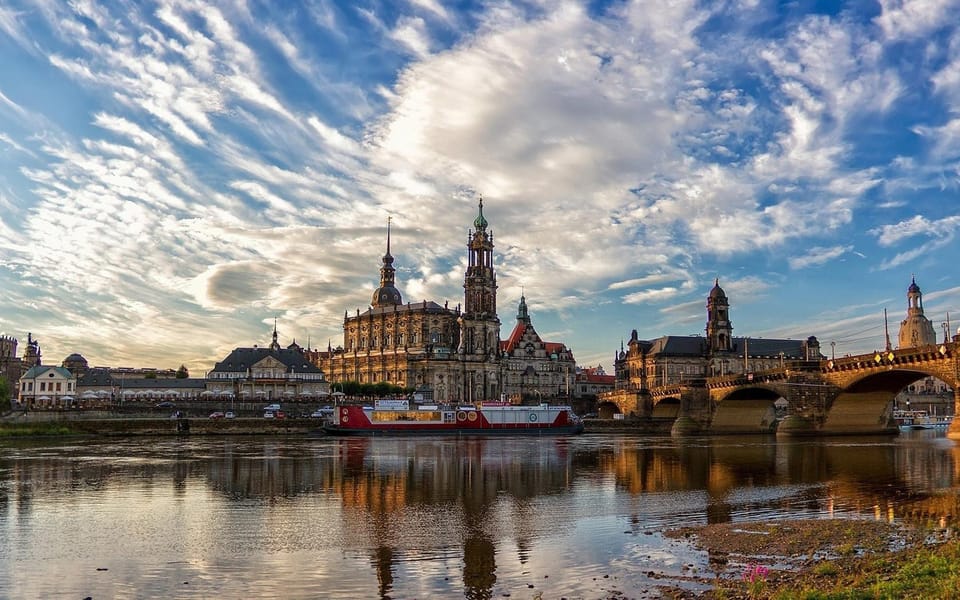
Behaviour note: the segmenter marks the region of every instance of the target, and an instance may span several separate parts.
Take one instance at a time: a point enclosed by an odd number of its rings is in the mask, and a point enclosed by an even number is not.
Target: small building
[[[19,402],[21,406],[33,409],[67,408],[76,405],[76,377],[71,371],[62,367],[38,365],[32,367],[20,378],[19,395]]]
[[[575,380],[573,396],[577,399],[596,399],[600,394],[613,390],[616,382],[616,376],[606,374],[602,366],[592,367],[578,368]]]

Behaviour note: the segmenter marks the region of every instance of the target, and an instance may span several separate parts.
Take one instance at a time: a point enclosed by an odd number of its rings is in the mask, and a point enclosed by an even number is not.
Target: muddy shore
[[[951,529],[921,531],[907,526],[878,521],[841,519],[809,519],[754,523],[730,523],[680,528],[666,532],[666,536],[683,543],[690,543],[709,554],[710,573],[691,572],[688,576],[659,586],[658,592],[665,598],[745,599],[805,597],[811,591],[828,594],[856,582],[859,575],[880,578],[893,573],[922,554],[954,556],[960,551],[960,535]],[[944,598],[959,597],[932,593],[928,595],[904,597]],[[842,594],[838,596],[823,595],[818,597],[849,597]]]

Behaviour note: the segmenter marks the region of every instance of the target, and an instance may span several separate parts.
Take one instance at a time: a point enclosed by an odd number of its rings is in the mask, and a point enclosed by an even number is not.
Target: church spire
[[[518,322],[524,323],[529,325],[531,323],[525,298],[525,296],[522,291],[521,298],[519,304],[517,318]]]
[[[273,351],[280,351],[280,346],[278,341],[277,320],[275,316],[274,322],[274,326],[272,334],[272,341],[269,348]]]
[[[380,284],[379,288],[375,290],[371,303],[374,308],[385,306],[396,306],[402,304],[402,299],[399,291],[395,286],[395,269],[393,266],[394,259],[391,254],[391,225],[392,217],[388,217],[387,226],[386,252],[382,259],[382,265],[380,271]]]

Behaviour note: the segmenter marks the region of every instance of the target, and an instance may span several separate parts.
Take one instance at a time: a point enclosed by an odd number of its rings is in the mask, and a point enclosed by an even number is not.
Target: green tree
[[[5,412],[11,408],[11,387],[6,377],[0,375],[0,412]]]
[[[176,379],[184,379],[189,378],[189,372],[187,368],[182,364],[179,368],[176,373]]]

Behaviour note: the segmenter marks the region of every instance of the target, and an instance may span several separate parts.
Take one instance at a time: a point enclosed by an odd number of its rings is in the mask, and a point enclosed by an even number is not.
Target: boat
[[[466,406],[423,405],[412,407],[404,400],[377,401],[374,406],[343,406],[337,407],[331,420],[323,425],[327,434],[364,436],[379,435],[571,435],[582,433],[584,425],[569,406],[556,406],[544,404],[533,406],[519,406],[498,402],[487,402]]]
[[[923,410],[894,410],[893,417],[901,430],[944,429],[949,427],[953,419],[953,415],[931,415]]]

